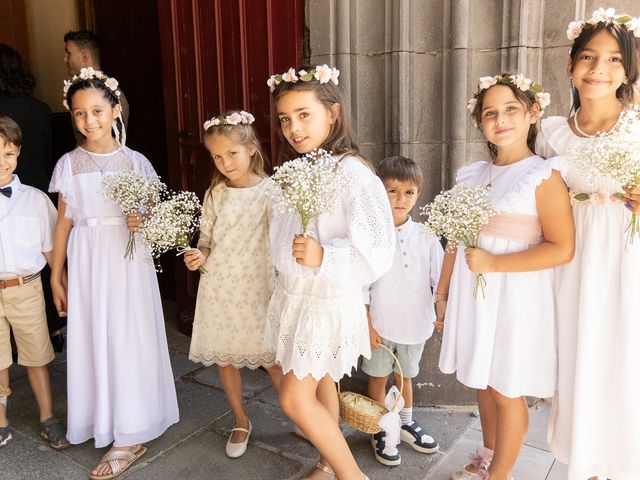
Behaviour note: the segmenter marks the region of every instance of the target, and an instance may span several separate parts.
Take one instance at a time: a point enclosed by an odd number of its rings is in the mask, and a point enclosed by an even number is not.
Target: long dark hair
[[[8,97],[31,96],[36,84],[35,78],[24,63],[19,53],[11,47],[3,43],[0,43],[0,97]]]
[[[370,163],[360,152],[352,130],[342,94],[338,87],[331,81],[322,84],[314,78],[308,81],[288,82],[282,82],[275,86],[272,96],[276,102],[286,93],[292,91],[310,91],[314,92],[318,100],[328,109],[337,103],[340,107],[338,116],[331,127],[329,134],[322,147],[326,150],[331,150],[334,154],[343,156],[350,155],[356,156],[369,167],[373,168]],[[299,155],[282,134],[282,129],[278,126],[278,133],[281,143],[281,147],[278,156],[278,164],[288,160],[298,157]],[[317,67],[308,65],[295,68],[296,72],[301,70],[312,71]]]
[[[530,89],[523,91],[512,83],[499,83],[489,88],[482,90],[477,97],[477,102],[471,114],[472,117],[479,129],[482,130],[481,124],[483,104],[484,97],[487,91],[495,86],[504,86],[510,88],[517,100],[529,111],[530,111],[534,103],[538,103],[535,93]],[[530,125],[527,137],[527,144],[529,149],[535,153],[535,147],[538,131],[536,122]],[[496,145],[487,140],[487,146],[492,158],[497,158],[498,149]],[[502,77],[508,76],[513,74],[507,73],[503,73]]]
[[[573,71],[573,67],[578,57],[589,41],[598,33],[605,30],[613,36],[619,45],[622,61],[627,79],[627,83],[620,86],[616,92],[616,97],[626,106],[631,106],[634,102],[634,84],[640,79],[640,40],[624,26],[614,22],[608,23],[600,22],[594,25],[585,25],[580,35],[574,41],[570,53],[571,65],[569,70]],[[580,106],[580,101],[578,89],[573,89],[573,96],[572,111],[576,111]]]

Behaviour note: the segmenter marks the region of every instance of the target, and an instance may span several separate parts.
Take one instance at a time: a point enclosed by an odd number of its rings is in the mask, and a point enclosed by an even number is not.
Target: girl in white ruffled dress
[[[226,454],[231,458],[237,458],[245,453],[252,428],[244,403],[240,368],[254,369],[264,366],[277,390],[282,371],[275,364],[275,352],[263,342],[263,332],[267,316],[267,307],[273,290],[274,274],[269,255],[269,229],[274,183],[265,176],[265,157],[253,126],[254,118],[249,112],[231,111],[205,122],[204,143],[213,160],[214,170],[211,185],[205,193],[198,248],[189,250],[185,253],[185,263],[190,270],[205,269],[199,281],[189,359],[207,366],[218,365],[221,382],[234,417],[234,427],[226,445]]]
[[[279,397],[282,408],[320,452],[321,460],[307,478],[318,479],[360,480],[366,478],[358,466],[338,426],[339,407],[335,383],[356,366],[360,355],[370,356],[368,325],[362,288],[376,280],[391,268],[395,246],[395,235],[390,206],[382,183],[359,153],[351,135],[343,100],[337,85],[339,72],[324,65],[320,67],[303,67],[272,77],[269,81],[277,109],[283,142],[281,160],[289,160],[321,147],[340,156],[340,163],[352,179],[349,187],[342,193],[335,212],[321,214],[311,225],[312,234],[303,237],[300,217],[292,212],[275,217],[271,230],[272,258],[278,273],[277,283],[270,303],[265,338],[276,350],[276,359],[284,371]]]
[[[140,214],[125,216],[117,203],[104,197],[101,190],[101,180],[114,172],[133,170],[150,180],[158,177],[144,155],[123,146],[124,134],[117,81],[91,69],[82,69],[80,76],[74,76],[65,89],[65,102],[79,131],[86,138],[80,146],[60,158],[53,173],[49,191],[59,192],[51,281],[56,307],[61,315],[68,315],[68,433],[70,443],[79,444],[93,438],[97,448],[114,444],[90,475],[92,479],[112,478],[122,473],[147,451],[142,444],[156,438],[179,419],[175,386],[169,356],[160,294],[155,269],[141,250],[130,260],[124,257],[130,230],[134,232],[141,221]],[[68,285],[63,276],[65,260],[68,264]],[[116,140],[112,136],[112,127],[118,134]]]
[[[556,376],[553,267],[571,260],[574,246],[570,204],[567,189],[558,172],[533,152],[537,120],[548,101],[540,86],[521,76],[505,74],[481,78],[478,91],[469,104],[473,119],[487,139],[492,160],[476,162],[459,170],[456,182],[472,186],[486,186],[490,199],[498,213],[481,231],[478,248],[459,248],[446,254],[440,281],[436,289],[437,327],[444,330],[439,368],[445,373],[456,373],[458,380],[477,391],[484,446],[472,457],[472,462],[453,474],[453,480],[478,479],[509,480],[528,427],[528,411],[525,396],[548,397],[553,394]],[[477,274],[483,274],[486,279],[486,299],[480,292],[475,300],[472,294]]]
[[[636,480],[640,478],[640,410],[637,405],[640,394],[640,320],[637,280],[640,269],[640,240],[636,238],[633,244],[625,244],[625,229],[631,221],[631,214],[640,215],[640,188],[623,186],[603,175],[588,176],[574,163],[563,158],[563,176],[574,194],[573,211],[576,233],[576,252],[573,261],[556,270],[559,372],[547,437],[554,457],[569,465],[568,480],[584,480],[597,475],[616,480]],[[621,118],[636,116],[635,130],[640,132],[640,115],[628,111],[633,108],[634,86],[640,77],[640,19],[600,9],[587,22],[572,22],[568,30],[568,39],[573,40],[568,71],[573,89],[573,115],[569,117],[551,117],[542,122],[542,132],[538,139],[538,150],[545,158],[579,150],[586,139],[598,132],[614,130]],[[622,202],[610,195],[624,192]]]

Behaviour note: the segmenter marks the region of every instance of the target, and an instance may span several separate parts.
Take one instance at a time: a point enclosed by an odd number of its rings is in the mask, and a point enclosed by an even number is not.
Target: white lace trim
[[[495,206],[498,211],[510,211],[518,204],[533,194],[538,186],[545,180],[551,177],[554,169],[554,162],[550,161],[546,161],[540,157],[537,157],[538,161],[532,164],[529,169],[522,173],[511,190],[495,203]]]
[[[257,354],[246,355],[232,354],[226,354],[218,352],[200,353],[194,353],[190,352],[189,356],[189,360],[200,363],[207,367],[215,364],[221,366],[232,366],[236,368],[247,368],[254,370],[260,367],[269,368],[275,365],[275,352],[268,352]]]

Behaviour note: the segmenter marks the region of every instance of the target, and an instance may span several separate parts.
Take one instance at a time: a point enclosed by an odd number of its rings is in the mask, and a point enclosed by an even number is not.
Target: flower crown
[[[253,115],[245,111],[240,111],[238,112],[234,112],[226,116],[222,115],[217,117],[214,117],[204,123],[203,127],[205,131],[214,126],[225,126],[229,125],[234,126],[240,124],[251,125],[255,120]]]
[[[614,8],[600,8],[593,12],[593,16],[589,20],[583,21],[574,21],[569,24],[567,30],[567,38],[572,41],[579,37],[584,29],[594,26],[601,22],[606,24],[613,23],[626,27],[629,32],[633,34],[636,38],[640,38],[640,18],[634,17],[627,14],[621,14],[617,15]]]
[[[67,95],[70,88],[74,84],[84,80],[96,79],[102,81],[105,85],[115,96],[119,100],[121,92],[118,88],[119,83],[115,78],[109,77],[101,71],[96,70],[92,67],[81,68],[81,69],[79,74],[75,75],[69,80],[65,80],[63,90],[63,106],[68,110],[70,110],[67,100]]]
[[[550,93],[544,91],[541,85],[525,77],[521,74],[516,75],[506,75],[486,76],[479,79],[478,89],[472,98],[468,100],[467,107],[472,113],[476,106],[479,95],[484,91],[497,84],[510,84],[515,86],[524,92],[531,91],[535,96],[536,100],[540,107],[540,115],[542,115],[545,109],[550,103]]]
[[[293,68],[282,74],[273,75],[268,79],[267,84],[272,92],[274,91],[276,86],[282,82],[295,83],[299,81],[308,82],[315,78],[321,84],[331,81],[336,85],[338,85],[338,77],[340,73],[338,69],[330,67],[325,64],[308,71],[303,69],[297,71]]]

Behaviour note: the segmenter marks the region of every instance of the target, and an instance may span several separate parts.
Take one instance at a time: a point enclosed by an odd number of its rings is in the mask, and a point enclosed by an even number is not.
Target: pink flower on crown
[[[630,32],[633,32],[635,37],[640,38],[640,18],[636,17],[633,17],[631,21],[626,24],[627,28]]]
[[[112,78],[108,78],[105,82],[105,84],[110,90],[115,91],[118,87],[119,83],[115,78],[111,77]]]
[[[593,12],[592,20],[594,21],[594,24],[601,22],[608,22],[615,17],[615,8],[609,8],[605,9],[600,7],[599,9]]]
[[[288,82],[297,82],[298,78],[298,76],[297,76],[294,68],[290,68],[286,73],[282,74],[282,77],[283,81]]]
[[[255,120],[254,116],[250,113],[245,111],[241,111],[240,114],[242,118],[242,123],[245,124],[250,124],[254,122]]]
[[[479,80],[479,89],[481,90],[485,90],[489,88],[497,83],[497,78],[494,76],[484,76],[486,77],[481,77]]]
[[[468,100],[467,105],[467,109],[471,112],[473,112],[477,104],[477,98],[472,98]]]
[[[573,21],[568,25],[567,30],[567,38],[572,41],[579,37],[583,30],[582,23],[577,21]]]
[[[69,106],[67,100],[65,99],[64,98],[62,103],[64,107],[68,110],[69,110]]]
[[[72,82],[68,80],[64,80],[64,83],[63,92],[65,96],[68,93],[70,86],[71,88]]]
[[[328,65],[324,64],[324,65],[316,67],[316,71],[314,75],[317,80],[322,84],[327,83],[332,79],[333,75],[333,71]],[[336,78],[337,81],[337,75]]]
[[[331,81],[336,85],[338,85],[338,77],[340,74],[339,70],[338,69],[334,67],[333,69],[332,67]]]
[[[516,75],[513,82],[521,91],[526,92],[530,87],[532,82],[531,80],[524,77],[523,75],[519,74],[520,75]]]
[[[226,117],[225,119],[228,124],[233,125],[237,125],[242,122],[243,119],[241,115],[237,112],[233,112],[233,113]]]
[[[550,105],[551,101],[551,97],[549,92],[541,92],[536,94],[536,97],[541,110],[543,110],[548,106]]]
[[[271,92],[275,91],[275,87],[277,84],[276,80],[275,75],[273,75],[267,80],[267,84],[269,87]]]

